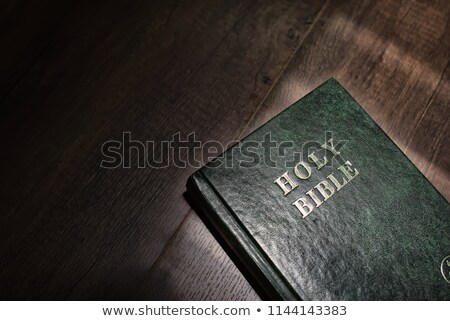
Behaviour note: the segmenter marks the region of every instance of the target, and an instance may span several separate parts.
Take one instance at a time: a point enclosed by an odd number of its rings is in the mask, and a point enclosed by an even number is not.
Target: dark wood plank
[[[136,291],[136,298],[191,300],[190,299],[227,300],[250,300],[260,298],[250,286],[243,275],[235,272],[236,267],[194,211],[191,210],[181,225],[180,231],[175,235],[148,274],[148,278]],[[301,30],[303,40],[312,27],[315,20],[321,13],[327,3],[323,2],[323,6],[314,8],[316,12],[303,12],[304,17],[298,19],[306,19],[307,23]],[[234,139],[239,139],[245,124]]]
[[[0,42],[2,46],[0,53],[0,72],[1,76],[0,81],[0,103],[5,97],[11,91],[20,79],[31,67],[37,60],[49,44],[57,32],[59,27],[70,13],[73,8],[76,4],[76,1],[69,1],[44,0],[42,1],[5,1],[0,6]]]
[[[101,144],[109,139],[120,138],[122,131],[132,131],[135,139],[167,139],[178,130],[183,129],[182,110],[187,99],[181,90],[183,83],[191,81],[248,7],[240,4],[219,2],[210,5],[199,2],[180,8],[177,1],[155,4],[144,2],[130,4],[123,2],[111,3],[80,9],[41,59],[6,100],[4,106],[8,112],[5,127],[11,126],[9,134],[5,133],[11,142],[5,147],[8,155],[3,189],[5,198],[1,228],[4,239],[0,248],[3,258],[1,265],[2,292],[9,297],[34,298],[65,298],[79,285],[82,278],[95,271],[104,256],[110,256],[113,263],[87,285],[95,289],[84,294],[92,296],[107,293],[111,296],[122,296],[119,278],[124,282],[138,278],[143,251],[147,253],[143,260],[150,266],[174,228],[188,209],[181,196],[181,181],[175,188],[164,182],[162,171],[135,169],[104,170],[99,168]],[[122,256],[137,255],[135,262]],[[177,109],[181,111],[178,117],[170,117]],[[29,146],[25,155],[20,146]],[[193,56],[189,59],[179,60],[183,56]],[[111,275],[114,268],[118,271],[116,276]],[[167,114],[155,112],[166,109]]]
[[[258,300],[258,296],[250,285],[231,261],[228,256],[216,242],[198,216],[191,211],[185,224],[181,225],[185,228],[177,232],[171,242],[178,245],[178,251],[171,251],[172,245],[167,246],[168,252],[162,253],[161,258],[151,269],[145,283],[138,288],[137,298],[146,298],[152,300]]]
[[[147,279],[149,270],[189,210],[182,195],[186,179],[195,169],[170,167],[163,170],[130,168],[108,170],[99,168],[101,144],[110,139],[121,140],[123,131],[130,131],[134,140],[168,140],[178,131],[185,135],[194,131],[199,140],[213,139],[224,143],[236,137],[281,73],[297,47],[310,17],[317,13],[322,2],[310,1],[249,2],[233,1],[189,2],[108,1],[104,3],[83,4],[74,11],[39,60],[4,100],[2,107],[5,111],[0,130],[4,138],[1,178],[0,257],[0,297],[8,298],[73,299],[125,299],[133,296],[136,288]]]
[[[444,135],[448,134],[449,104],[448,70],[443,74],[449,58],[450,40],[446,35],[450,31],[446,17],[449,11],[449,3],[444,1],[431,3],[388,1],[344,1],[330,3],[314,28],[291,61],[283,75],[240,135],[241,138],[267,121],[331,76],[337,77],[371,115],[446,197],[450,198],[448,186],[449,168],[449,154]],[[204,260],[198,267],[193,250],[186,256],[179,241],[176,237],[169,245],[156,265],[168,266],[172,260],[183,253],[186,258],[185,265],[195,270],[203,268],[204,274],[222,268],[231,261],[215,265],[214,259]],[[212,233],[205,231],[206,235],[201,234],[193,235],[198,247],[209,246],[219,247],[218,243],[212,241]],[[187,233],[197,219],[192,210],[180,228],[180,234]],[[181,273],[174,279],[191,287],[195,286],[191,277]],[[237,282],[242,276],[233,274],[227,282]]]
[[[418,122],[415,127],[410,140],[406,146],[404,151],[421,171],[448,200],[450,199],[450,147],[447,140],[450,130],[449,126],[450,114],[449,104],[450,100],[450,65],[448,64],[437,87],[433,93]]]

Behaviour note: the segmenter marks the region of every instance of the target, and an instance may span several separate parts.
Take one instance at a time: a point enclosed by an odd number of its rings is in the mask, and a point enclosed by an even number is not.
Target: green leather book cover
[[[242,265],[266,296],[273,299],[301,300],[450,300],[450,206],[443,197],[336,80],[330,79],[192,175],[187,182],[188,193],[196,208],[233,252]]]

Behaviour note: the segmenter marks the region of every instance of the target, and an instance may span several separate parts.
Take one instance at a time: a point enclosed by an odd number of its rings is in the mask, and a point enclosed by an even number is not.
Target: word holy
[[[306,192],[304,196],[297,199],[292,205],[298,209],[304,218],[310,214],[314,209],[320,206],[329,199],[332,195],[359,175],[358,171],[349,161],[345,161],[342,165],[337,168],[338,172],[329,174],[326,180],[321,181],[311,189]],[[321,145],[323,154],[319,156],[314,152],[308,155],[308,158],[315,166],[319,171],[334,158],[340,154],[333,144],[332,138]],[[279,186],[286,196],[300,185],[296,181],[292,179],[287,170],[284,174],[277,178],[274,182]],[[295,175],[300,181],[307,180],[311,177],[312,169],[308,163],[302,161],[294,166],[293,171]],[[333,155],[327,158],[327,153]]]

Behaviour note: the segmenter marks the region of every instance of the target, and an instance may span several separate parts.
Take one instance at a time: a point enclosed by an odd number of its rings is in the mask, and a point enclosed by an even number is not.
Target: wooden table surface
[[[184,137],[193,132],[200,141],[214,140],[226,144],[252,131],[331,76],[336,77],[444,196],[449,199],[450,159],[449,155],[450,75],[450,2],[446,0],[426,1],[381,0],[377,1],[286,0],[276,1],[71,1],[44,0],[40,1],[7,1],[0,5],[1,76],[0,80],[1,132],[0,299],[167,299],[256,300],[260,298],[183,197],[186,180],[195,167],[179,168],[172,164],[167,168],[101,168],[101,145],[108,140],[121,140],[123,132],[130,132],[134,140],[162,142],[179,132]],[[163,156],[164,151],[156,150],[156,156]]]

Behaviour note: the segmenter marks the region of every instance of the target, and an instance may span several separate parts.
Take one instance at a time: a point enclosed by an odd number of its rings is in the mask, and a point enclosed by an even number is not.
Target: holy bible
[[[228,249],[232,250],[240,265],[265,298],[294,300],[450,300],[450,205],[445,199],[336,80],[330,79],[196,172],[188,180],[187,189],[190,200]]]

